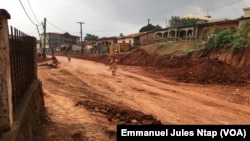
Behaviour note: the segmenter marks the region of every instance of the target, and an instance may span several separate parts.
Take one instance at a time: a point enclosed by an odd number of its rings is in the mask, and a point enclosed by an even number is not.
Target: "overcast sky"
[[[250,0],[0,0],[0,9],[6,9],[10,14],[12,18],[8,21],[10,25],[16,27],[25,33],[38,38],[39,35],[35,25],[38,25],[40,34],[44,32],[41,24],[46,17],[47,21],[47,32],[63,33],[67,32],[73,35],[80,36],[80,24],[76,22],[85,22],[82,26],[83,38],[87,33],[96,35],[99,37],[104,37],[119,36],[121,32],[125,35],[139,32],[139,29],[147,24],[149,19],[150,23],[154,25],[159,25],[164,28],[167,26],[167,21],[173,16],[179,16],[181,17],[190,13],[196,14],[204,16],[209,15],[214,19],[226,18],[231,19],[235,19],[244,15],[242,8],[250,7]]]

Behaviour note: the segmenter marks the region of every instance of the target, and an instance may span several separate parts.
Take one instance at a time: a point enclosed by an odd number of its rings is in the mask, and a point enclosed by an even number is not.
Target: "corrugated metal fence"
[[[9,42],[10,44],[10,59],[11,71],[12,91],[13,109],[14,117],[18,106],[19,106],[21,101],[25,95],[26,90],[27,91],[33,80],[37,79],[36,68],[36,38],[28,36],[15,28],[11,27],[10,28]]]

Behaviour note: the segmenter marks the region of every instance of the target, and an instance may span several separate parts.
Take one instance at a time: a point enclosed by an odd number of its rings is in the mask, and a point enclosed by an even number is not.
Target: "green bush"
[[[243,42],[249,46],[250,46],[250,20],[248,20],[246,21],[241,24],[240,30],[239,34],[240,33],[242,37],[243,35],[244,41]]]
[[[213,35],[214,38],[208,38],[207,41],[207,45],[206,45],[208,49],[217,48],[229,47],[233,49],[244,47],[246,45],[250,45],[250,20],[249,20],[242,23],[239,29],[231,29],[221,30],[216,33],[214,37]]]
[[[225,30],[224,30],[220,32],[215,36],[214,41],[213,47],[218,48],[229,47],[233,49],[239,48],[245,45],[246,43],[247,45],[247,36],[246,36],[248,32],[244,31],[246,30],[243,31],[243,29],[239,29],[237,32],[235,29],[227,29]]]
[[[234,34],[233,37],[232,42],[231,40],[230,47],[233,49],[240,48],[241,47],[247,43],[247,39],[245,37],[238,33],[239,34]]]
[[[227,29],[225,30],[220,32],[215,36],[214,41],[214,47],[217,48],[221,48],[225,46],[230,46],[231,43],[234,38],[234,36],[231,29]]]

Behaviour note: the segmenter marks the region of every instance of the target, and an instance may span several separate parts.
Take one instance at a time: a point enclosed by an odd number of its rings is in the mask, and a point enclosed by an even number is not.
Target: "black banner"
[[[160,141],[164,141],[168,140],[169,141],[181,139],[185,139],[189,140],[194,139],[198,139],[204,141],[229,141],[233,140],[242,141],[250,141],[250,125],[117,125],[117,141],[140,140],[148,139],[151,140]]]

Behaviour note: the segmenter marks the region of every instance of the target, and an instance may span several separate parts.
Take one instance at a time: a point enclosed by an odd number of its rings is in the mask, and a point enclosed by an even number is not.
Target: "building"
[[[100,38],[96,40],[95,39],[95,44],[98,46],[109,46],[109,45],[117,43],[117,37],[102,37],[104,38]]]
[[[203,35],[208,33],[212,35],[213,35],[219,32],[220,31],[227,29],[236,29],[240,27],[242,23],[246,21],[250,21],[250,7],[246,7],[248,8],[243,8],[244,14],[245,15],[237,19],[228,19],[226,18],[222,19],[212,20],[206,23],[200,24],[197,25],[197,37],[201,37]]]
[[[245,7],[247,8],[243,8],[244,13],[244,17],[250,17],[250,7]]]
[[[233,20],[225,19],[221,19],[223,20],[218,20],[207,22],[209,23],[199,24],[197,27],[197,31],[196,36],[199,37],[203,37],[201,36],[209,34],[212,35],[217,34],[219,32],[226,29],[237,29],[235,28],[239,27],[239,20],[237,19]]]
[[[182,17],[185,18],[190,18],[199,19],[199,21],[194,25],[187,26],[171,27],[166,28],[155,32],[155,41],[160,40],[174,41],[181,40],[188,40],[196,38],[196,39],[208,34],[212,36],[219,32],[220,31],[227,29],[235,29],[240,27],[241,23],[247,20],[250,20],[250,7],[246,8],[242,8],[245,13],[241,18],[231,20],[226,18],[222,19],[217,19],[215,20],[210,18],[212,17],[208,16],[200,16],[192,14],[189,14],[185,16]]]
[[[155,41],[160,40],[173,41],[182,40],[186,40],[190,39],[196,35],[195,33],[196,29],[195,26],[191,25],[193,26],[187,26],[175,27],[171,27],[160,30],[155,32]]]
[[[125,36],[118,38],[118,41],[116,42],[121,43],[127,43],[131,46],[129,47],[140,46],[141,44],[141,39],[142,35],[147,35],[145,36],[149,35],[150,32],[139,32],[141,33],[136,33]]]
[[[97,39],[93,41],[91,41],[87,43],[86,42],[84,49],[85,47],[86,52],[99,53],[108,53],[109,46],[113,44],[116,44],[117,42],[117,37],[104,37]]]
[[[45,47],[47,52],[51,50],[49,49],[53,49],[55,52],[56,48],[57,48],[62,45],[67,44],[73,45],[78,44],[79,44],[80,38],[80,37],[72,35],[71,35],[68,33],[67,32],[62,34],[60,33],[56,33],[48,32],[47,34],[46,32]],[[44,48],[44,34],[41,34],[41,44],[42,46],[40,47]]]
[[[192,14],[188,14],[184,16],[181,18],[186,19],[197,19],[197,22],[196,25],[190,25],[181,26],[175,27],[169,27],[155,32],[155,41],[160,40],[174,41],[181,40],[187,40],[191,39],[195,37],[197,37],[197,33],[198,31],[197,26],[195,26],[198,24],[203,24],[208,22],[212,20],[210,16],[203,16]]]
[[[161,36],[155,35],[155,31],[150,31],[145,34],[140,35],[140,44],[141,46],[151,44],[155,42],[157,40],[161,39]]]

